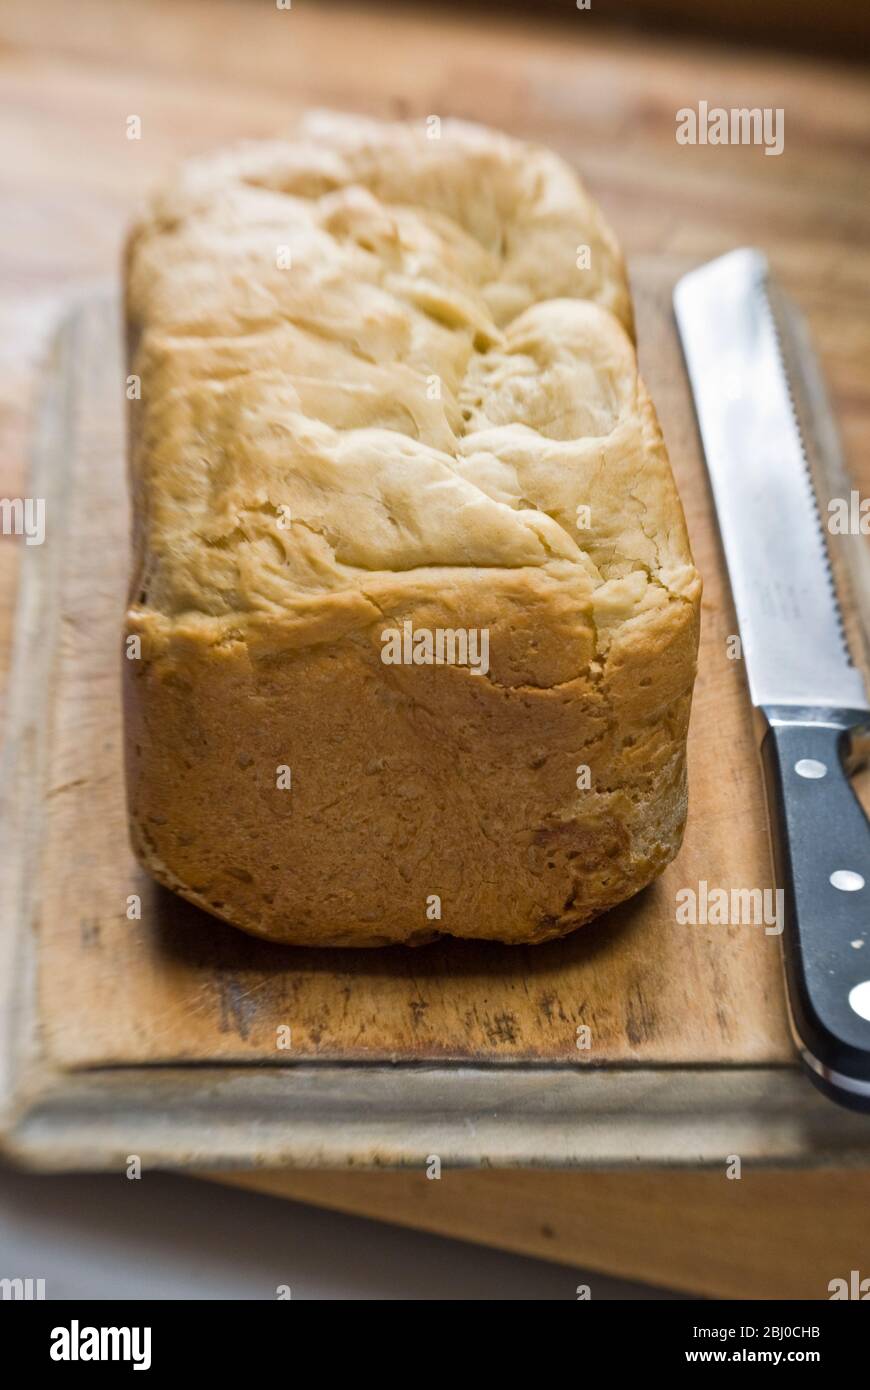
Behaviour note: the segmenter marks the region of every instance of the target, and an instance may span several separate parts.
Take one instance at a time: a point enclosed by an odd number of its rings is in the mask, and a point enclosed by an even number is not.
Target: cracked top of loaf
[[[467,124],[445,120],[438,129],[317,113],[306,118],[291,138],[246,146],[187,164],[137,225],[128,245],[127,292],[133,371],[141,378],[141,398],[133,407],[131,460],[137,534],[133,606],[145,618],[219,638],[267,620],[290,624],[299,641],[320,641],[394,611],[403,586],[443,591],[487,572],[538,571],[569,587],[602,631],[698,591],[683,519],[657,420],[637,372],[629,292],[616,242],[573,171],[555,154]]]

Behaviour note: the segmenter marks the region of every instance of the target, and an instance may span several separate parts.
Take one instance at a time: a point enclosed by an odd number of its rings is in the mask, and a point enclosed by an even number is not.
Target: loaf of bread
[[[135,552],[124,664],[129,808],[133,844],[143,864],[162,883],[240,928],[278,942],[345,947],[425,942],[438,935],[538,943],[567,933],[646,886],[677,853],[686,817],[685,744],[696,658],[700,586],[656,414],[637,372],[631,304],[622,261],[611,233],[572,170],[552,153],[461,122],[391,124],[317,112],[289,137],[193,162],[156,198],[129,238],[126,282],[132,392],[130,462]]]

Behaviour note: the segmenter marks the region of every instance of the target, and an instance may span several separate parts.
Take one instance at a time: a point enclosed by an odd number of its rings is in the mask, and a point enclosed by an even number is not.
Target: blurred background
[[[630,264],[643,257],[703,260],[747,242],[763,245],[783,286],[800,300],[824,366],[849,459],[866,458],[870,444],[870,314],[870,212],[867,195],[870,100],[866,67],[870,9],[862,0],[645,0],[529,3],[343,4],[318,0],[44,0],[0,0],[0,494],[13,497],[25,491],[29,431],[39,367],[56,318],[74,294],[116,277],[125,229],[145,191],[180,158],[242,138],[272,136],[305,106],[330,106],[388,117],[461,116],[547,143],[579,168],[623,244]],[[594,1297],[659,1297],[656,1291],[577,1271],[568,1243],[556,1244],[551,1264],[182,1177],[154,1175],[139,1183],[105,1177],[48,1178],[0,1172],[0,1268],[47,1279],[51,1297],[271,1298],[278,1283],[289,1283],[296,1298],[574,1298],[577,1283],[590,1282]],[[677,146],[674,111],[704,99],[711,105],[783,108],[786,144],[781,156],[767,159],[759,149]],[[20,550],[0,544],[0,680],[5,689]],[[539,1247],[548,1225],[529,1211],[537,1241],[505,1238],[515,1249]],[[131,114],[141,118],[141,140],[125,137]],[[704,1221],[697,1217],[695,1235],[703,1253]]]

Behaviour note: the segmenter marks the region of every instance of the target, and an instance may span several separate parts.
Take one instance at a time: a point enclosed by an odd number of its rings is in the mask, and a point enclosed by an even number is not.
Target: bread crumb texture
[[[236,926],[280,942],[348,946],[422,942],[440,934],[528,943],[567,933],[647,885],[677,853],[686,815],[685,743],[696,657],[700,587],[655,410],[637,373],[627,279],[615,240],[572,170],[552,153],[464,123],[444,121],[439,130],[315,112],[287,139],[249,145],[186,165],[130,234],[126,272],[130,370],[142,383],[129,420],[135,556],[126,632],[140,638],[140,658],[125,661],[128,791],[133,842],[144,865],[163,883]],[[383,659],[393,633],[410,634],[485,634],[487,662]]]

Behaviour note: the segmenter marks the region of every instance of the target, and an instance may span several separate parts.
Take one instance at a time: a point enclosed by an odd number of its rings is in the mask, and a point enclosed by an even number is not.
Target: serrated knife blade
[[[751,700],[759,715],[760,747],[777,884],[782,894],[782,942],[790,1017],[799,1054],[812,1079],[828,1096],[856,1108],[870,1110],[870,825],[848,779],[843,761],[855,731],[870,728],[870,706],[862,677],[850,659],[822,527],[768,295],[768,266],[761,252],[743,248],[687,274],[674,289],[674,308],[692,389],[737,614]]]
[[[689,373],[731,581],[752,700],[756,706],[776,704],[868,707],[864,684],[849,655],[818,510],[777,341],[775,324],[767,296],[768,263],[758,250],[738,250],[686,275],[675,288],[674,307]]]

